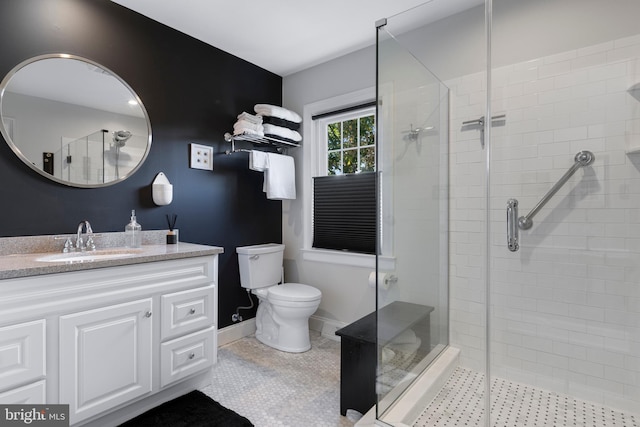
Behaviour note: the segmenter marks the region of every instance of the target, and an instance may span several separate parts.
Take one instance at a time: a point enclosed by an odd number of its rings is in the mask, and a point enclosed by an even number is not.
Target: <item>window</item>
[[[367,254],[375,254],[376,246],[376,227],[377,221],[376,202],[375,148],[376,138],[375,106],[369,106],[315,117],[319,144],[322,148],[323,165],[313,180],[313,247],[317,248],[350,251]]]
[[[329,117],[325,120],[327,155],[327,175],[335,175],[375,171],[375,113],[371,107],[365,110],[349,114],[347,118],[333,119]]]
[[[372,86],[367,88],[317,101],[305,105],[303,111],[303,131],[306,142],[300,151],[303,157],[303,188],[301,201],[302,241],[301,253],[304,261],[318,262],[359,268],[374,269],[378,264],[384,271],[393,271],[395,267],[395,260],[392,254],[393,227],[389,224],[379,221],[380,249],[381,253],[376,256],[366,253],[313,248],[314,216],[313,186],[316,176],[328,176],[328,149],[326,127],[331,122],[349,120],[346,116],[336,117],[354,105],[368,105],[371,109],[371,114],[375,113],[376,88]],[[381,155],[379,143],[380,135],[384,132],[380,118],[376,117],[375,128],[376,151],[375,155],[378,159],[378,174],[383,169],[385,156]],[[379,188],[380,194],[378,201],[381,210],[389,216],[391,211],[390,198],[384,196],[383,189]],[[296,226],[294,220],[291,227]]]

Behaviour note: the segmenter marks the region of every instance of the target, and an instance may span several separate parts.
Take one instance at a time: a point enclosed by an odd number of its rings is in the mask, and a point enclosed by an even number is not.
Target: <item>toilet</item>
[[[269,346],[282,351],[295,353],[309,350],[310,346],[308,318],[317,310],[321,300],[321,292],[314,287],[298,283],[287,283],[277,284],[283,280],[283,259],[284,245],[271,243],[251,246],[237,247],[241,286],[252,291],[258,298],[259,302],[256,318],[256,338],[261,342]]]

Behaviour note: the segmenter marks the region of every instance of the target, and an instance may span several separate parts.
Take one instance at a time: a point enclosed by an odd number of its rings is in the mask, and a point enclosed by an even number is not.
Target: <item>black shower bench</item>
[[[353,409],[364,414],[376,403],[376,369],[377,361],[376,340],[376,321],[378,321],[379,333],[379,346],[383,346],[408,329],[412,329],[421,341],[421,347],[428,348],[430,344],[430,315],[434,307],[405,302],[396,301],[348,325],[338,330],[334,333],[341,337],[341,367],[340,398],[340,413],[345,416],[347,409]]]

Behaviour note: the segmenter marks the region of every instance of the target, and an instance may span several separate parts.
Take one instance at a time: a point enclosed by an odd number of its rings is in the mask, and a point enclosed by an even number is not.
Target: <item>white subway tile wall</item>
[[[514,381],[523,382],[623,410],[638,412],[640,385],[640,153],[626,153],[640,146],[640,101],[631,96],[627,89],[640,81],[640,35],[500,68],[493,70],[492,114],[506,114],[506,123],[492,127],[490,191],[490,286],[491,375]],[[462,127],[462,122],[483,116],[486,92],[484,72],[444,82],[451,90],[450,194],[451,200],[450,227],[451,344],[461,349],[462,367],[485,372],[486,299],[483,267],[486,152],[481,149],[479,130]],[[520,232],[520,251],[513,253],[506,248],[506,204],[509,197],[519,199],[520,215],[526,215],[573,163],[576,152],[583,150],[593,151],[596,161],[589,167],[581,168],[535,217],[532,229]]]

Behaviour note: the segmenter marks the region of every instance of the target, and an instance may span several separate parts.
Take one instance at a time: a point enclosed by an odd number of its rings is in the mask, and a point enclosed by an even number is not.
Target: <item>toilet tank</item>
[[[271,243],[251,246],[237,247],[241,286],[245,288],[252,289],[261,288],[274,285],[280,282],[282,274],[284,244],[277,244]]]

